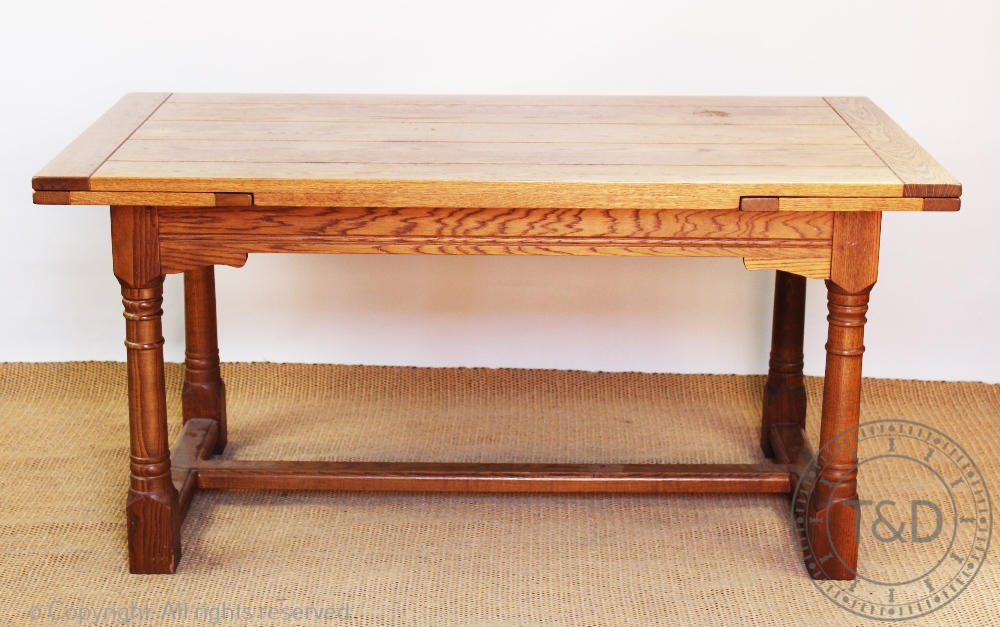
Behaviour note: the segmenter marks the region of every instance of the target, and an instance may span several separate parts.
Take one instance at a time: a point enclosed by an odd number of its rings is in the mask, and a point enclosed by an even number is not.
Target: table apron
[[[682,256],[745,258],[749,267],[779,267],[785,262],[806,270],[801,273],[822,278],[828,277],[834,215],[827,212],[755,212],[712,210],[594,209],[385,208],[263,207],[196,208],[166,207],[158,209],[158,241],[163,272],[171,273],[211,264],[242,266],[248,253],[352,253],[534,255]]]

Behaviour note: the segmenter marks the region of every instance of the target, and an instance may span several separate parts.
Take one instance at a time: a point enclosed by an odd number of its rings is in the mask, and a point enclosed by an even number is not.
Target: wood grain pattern
[[[216,194],[204,192],[150,192],[146,191],[126,192],[91,191],[58,191],[56,192],[34,192],[34,203],[39,204],[82,205],[121,205],[206,207],[217,206]]]
[[[196,460],[207,459],[217,450],[218,421],[207,418],[193,418],[184,422],[180,436],[171,448],[171,474],[173,483],[178,494],[179,517],[181,525],[186,517],[195,493],[198,491],[196,471],[193,467]]]
[[[739,207],[741,211],[767,211],[771,212],[779,210],[779,198],[775,197],[760,197],[746,196],[741,198]]]
[[[881,212],[849,212],[833,214],[834,230],[832,248],[830,281],[845,293],[857,293],[870,288],[877,281],[880,241]]]
[[[360,181],[333,191],[320,192],[302,191],[254,191],[254,205],[264,207],[417,207],[440,208],[493,207],[511,206],[520,208],[555,209],[570,207],[589,209],[713,209],[731,210],[739,207],[739,195],[735,189],[717,189],[706,185],[669,186],[650,184],[622,185],[618,194],[608,195],[606,185],[598,183],[561,184],[528,182],[520,183],[505,182],[497,183],[451,182],[447,184],[447,197],[442,197],[440,183],[409,181],[391,184]]]
[[[834,197],[820,198],[780,197],[741,197],[740,202],[740,209],[744,211],[804,211],[815,212],[819,211],[846,212],[921,211],[958,211],[960,207],[960,199],[956,198],[838,198]]]
[[[961,198],[926,198],[922,200],[924,203],[922,209],[924,211],[938,211],[951,212],[960,210],[961,202]]]
[[[76,191],[39,191],[33,193],[34,204],[73,205],[133,205],[167,207],[180,206],[184,207],[247,206],[253,205],[253,194],[241,193],[179,192],[140,192]]]
[[[478,237],[531,238],[631,238],[655,240],[663,238],[829,240],[832,236],[832,215],[825,213],[788,213],[651,210],[635,209],[574,209],[416,208],[270,207],[220,208],[212,211],[180,207],[160,210],[158,231],[162,237],[187,236],[216,236],[258,238],[273,236],[293,236],[305,238],[386,236],[418,238]]]
[[[744,258],[744,267],[748,270],[778,270],[808,278],[825,279],[830,277],[831,259],[828,249],[815,250],[808,256],[794,257],[790,255],[781,257],[760,257],[755,251]]]
[[[207,460],[196,465],[198,489],[246,489],[440,492],[533,493],[786,493],[790,492],[789,473],[783,466],[769,464],[724,465],[720,464],[556,464],[343,462],[258,462],[231,460],[221,461]]]
[[[169,94],[163,93],[133,93],[125,96],[75,140],[33,178],[33,189],[40,191],[52,190],[56,191],[87,190],[89,177],[107,158],[124,141],[166,100]]]
[[[771,197],[789,201],[779,211],[955,210],[957,203],[893,202],[904,197],[958,196],[951,179],[936,181],[939,167],[882,113],[862,99],[732,97],[442,96],[210,94],[160,94],[157,106],[112,145],[88,149],[94,163],[83,179],[38,178],[38,191],[101,192],[105,195],[38,195],[37,202],[143,204],[146,194],[251,194],[260,205],[477,207],[484,206],[686,209],[735,209],[743,197]],[[190,197],[190,206],[213,206],[206,197]],[[184,198],[166,198],[156,206],[177,206]],[[927,185],[940,185],[924,196],[915,193]],[[808,205],[805,199],[843,198]],[[851,199],[879,199],[864,207]]]
[[[739,96],[698,96],[626,95],[549,95],[471,94],[466,95],[444,94],[258,94],[236,93],[174,93],[169,99],[171,103],[258,104],[389,105],[405,103],[412,105],[493,105],[520,106],[524,105],[595,106],[605,105],[628,106],[656,106],[747,107],[825,107],[826,103],[821,97]]]
[[[130,573],[169,573],[174,571],[181,552],[178,496],[172,481],[169,453],[163,356],[162,315],[162,299],[163,277],[159,262],[155,208],[118,206],[111,208],[111,235],[114,273],[120,284],[124,308],[128,382],[130,449],[130,480],[126,509]]]
[[[858,544],[856,534],[857,466],[857,439],[850,434],[859,424],[864,329],[870,292],[877,278],[881,212],[847,212],[833,214],[834,224],[831,277],[826,281],[828,301],[828,329],[819,451],[818,477],[809,494],[804,497],[805,507],[799,507],[800,497],[796,496],[796,509],[807,519],[805,557],[811,576],[818,579],[853,579],[856,574]]]
[[[814,452],[803,427],[794,423],[780,423],[771,425],[770,434],[770,448],[773,452],[773,456],[776,462],[788,465],[792,487],[798,485],[803,472],[808,468],[814,457]]]
[[[70,201],[72,192],[65,191],[35,191],[33,194],[33,202],[36,204],[65,205],[74,204]]]
[[[185,422],[196,418],[211,419],[216,423],[214,453],[221,454],[227,444],[227,422],[225,386],[221,376],[217,329],[214,266],[203,266],[186,271],[184,275],[185,333],[185,371],[182,398],[183,418]]]
[[[149,284],[162,275],[158,244],[159,240],[158,213],[157,208],[142,206],[112,206],[110,210],[111,232],[111,240],[113,256],[112,265],[115,277],[126,285],[141,286]]]
[[[691,143],[813,145],[865,145],[855,132],[846,125],[720,125],[692,124],[682,125],[622,123],[616,124],[585,123],[565,124],[517,124],[408,122],[395,124],[379,122],[281,122],[209,121],[168,121],[148,120],[131,138],[139,140],[276,141],[448,142],[484,142],[587,143],[680,144]]]
[[[181,555],[177,493],[171,477],[167,430],[162,348],[163,343],[161,326],[162,276],[142,286],[134,286],[121,281],[126,323],[127,366],[129,379],[130,485],[126,502],[126,512],[130,573],[172,573]]]
[[[521,123],[548,124],[582,123],[681,124],[731,125],[750,124],[843,124],[837,114],[828,107],[784,107],[771,105],[733,107],[722,104],[713,106],[698,104],[586,105],[585,101],[574,105],[510,105],[431,103],[415,104],[402,100],[391,104],[259,103],[238,103],[234,104],[165,102],[150,119],[158,121],[179,121],[202,120],[210,121],[317,122],[362,122],[369,121],[390,122]]]
[[[902,187],[895,175],[885,166],[868,166],[632,164],[425,163],[277,162],[174,161],[161,162],[110,160],[102,165],[92,179],[92,189],[110,191],[290,191],[299,193],[332,190],[356,184],[434,183],[446,194],[453,183],[548,183],[561,184],[588,183],[604,185],[606,189],[626,189],[633,184],[650,184],[679,193],[701,187],[708,191],[735,186],[737,195],[793,195],[810,196],[852,195],[835,192],[882,192],[886,195],[901,195]],[[753,193],[759,189],[775,189],[783,193]]]
[[[218,192],[214,194],[215,206],[222,207],[248,207],[254,204],[253,194],[243,193],[230,193]]]
[[[753,213],[734,211],[474,209],[385,208],[381,209],[288,207],[203,210],[195,208],[161,209],[159,216],[161,262],[165,273],[178,272],[209,263],[241,266],[249,253],[344,253],[541,255],[696,256],[750,257],[763,265],[784,264],[810,276],[828,276],[832,230],[832,213]]]
[[[810,574],[815,579],[849,580],[856,578],[858,549],[856,515],[858,462],[857,457],[857,438],[850,431],[859,425],[862,356],[864,352],[863,335],[871,284],[854,292],[845,291],[828,279],[828,337],[819,450],[819,476],[812,491],[807,510],[808,522],[806,526],[811,554],[805,555]],[[850,257],[861,270],[862,275],[844,283],[860,285],[865,282],[868,251],[856,248]],[[836,437],[837,445],[831,445]],[[847,216],[864,214],[841,214]]]
[[[806,282],[805,277],[778,270],[775,274],[771,344],[767,379],[763,394],[760,442],[762,450],[767,457],[774,457],[776,453],[772,439],[774,427],[778,425],[794,425],[800,431],[805,428],[806,406],[806,393],[803,376],[804,358],[803,352],[806,294]]]
[[[164,273],[176,273],[207,264],[243,267],[249,253],[364,254],[499,255],[558,256],[639,256],[682,257],[743,257],[746,265],[750,266],[749,258],[758,266],[749,269],[781,269],[814,278],[824,278],[829,275],[829,245],[806,243],[796,245],[740,240],[706,240],[701,242],[681,239],[649,241],[624,239],[579,240],[541,240],[520,243],[493,239],[458,239],[442,241],[373,238],[300,240],[296,238],[268,238],[237,242],[208,238],[198,240],[180,239],[163,239],[160,250]]]
[[[204,246],[187,241],[161,242],[159,252],[161,257],[162,271],[166,274],[172,274],[185,272],[202,267],[218,265],[225,265],[237,268],[244,266],[247,262],[248,252],[245,247],[230,245],[214,245],[209,241],[210,246]]]
[[[691,143],[636,144],[628,143],[593,143],[579,142],[552,144],[525,142],[408,141],[404,142],[378,141],[356,142],[349,141],[165,140],[132,139],[125,142],[109,160],[113,161],[279,163],[450,164],[607,165],[635,165],[810,166],[883,167],[882,161],[864,145],[818,145]]]
[[[867,98],[830,97],[825,99],[833,108],[904,182],[904,197],[957,197],[961,195],[961,184],[915,141],[878,107]]]
[[[777,198],[777,211],[823,211],[846,212],[916,211],[925,211],[925,199],[920,198]]]
[[[725,198],[725,208],[736,208],[741,195],[772,196],[901,196],[903,187],[888,168],[877,166],[763,166],[438,164],[157,162],[107,161],[91,179],[92,190],[251,192],[257,198],[270,191],[286,194],[323,193],[344,199],[330,204],[362,206],[529,206],[640,207],[664,202],[675,208],[677,196],[688,200],[687,209],[712,208]]]

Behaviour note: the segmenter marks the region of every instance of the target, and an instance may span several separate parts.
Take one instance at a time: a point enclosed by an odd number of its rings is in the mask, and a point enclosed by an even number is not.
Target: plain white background
[[[519,1],[493,2],[212,2],[29,2],[7,4],[0,32],[3,67],[0,257],[0,361],[124,359],[118,285],[111,274],[107,208],[32,206],[29,177],[127,91],[630,94],[868,95],[964,182],[961,213],[885,215],[883,226],[883,260],[869,318],[865,374],[880,377],[1000,381],[1000,279],[997,148],[1000,144],[1000,5],[989,0],[961,2],[749,2]],[[772,272],[747,273],[738,260],[386,256],[256,256],[242,270],[218,269],[222,359],[387,364],[508,366],[676,372],[757,373],[766,371]],[[821,374],[826,310],[821,281],[809,281],[806,371]],[[166,284],[166,358],[182,360],[182,286],[177,276]]]

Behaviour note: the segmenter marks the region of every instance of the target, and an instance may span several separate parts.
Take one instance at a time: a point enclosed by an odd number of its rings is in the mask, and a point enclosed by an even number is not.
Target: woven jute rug
[[[788,498],[776,495],[604,496],[204,492],[197,495],[183,530],[184,555],[175,576],[128,575],[123,508],[127,482],[127,409],[124,365],[118,363],[0,364],[0,622],[13,625],[60,623],[163,625],[237,624],[504,625],[850,625],[871,623],[835,605],[808,579],[798,559],[790,528]],[[277,364],[224,364],[229,398],[230,444],[225,454],[236,458],[461,461],[646,462],[755,462],[763,459],[757,445],[761,377]],[[866,379],[862,407],[865,420],[908,419],[942,429],[973,456],[991,488],[1000,485],[1000,385]],[[909,624],[1000,625],[1000,572],[990,556],[967,590],[950,604]],[[179,431],[180,366],[167,364],[171,436]],[[809,436],[816,442],[821,381],[809,379]],[[886,480],[876,469],[862,476],[862,487]]]

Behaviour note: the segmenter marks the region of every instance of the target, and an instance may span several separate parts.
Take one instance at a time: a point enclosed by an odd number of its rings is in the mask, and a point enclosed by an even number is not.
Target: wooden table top
[[[127,95],[32,179],[37,204],[130,204],[212,206],[237,196],[257,206],[510,207],[814,210],[957,210],[961,184],[867,98],[757,97],[271,95],[135,93]]]

